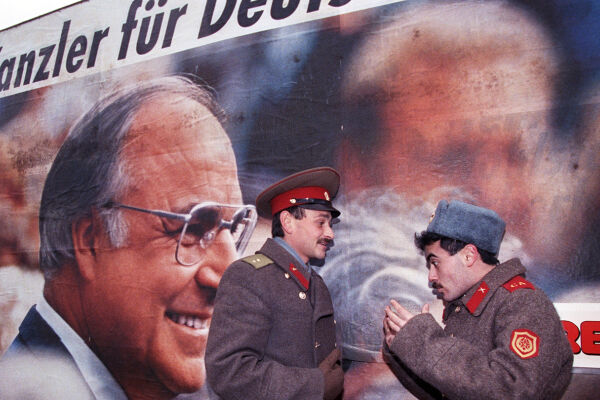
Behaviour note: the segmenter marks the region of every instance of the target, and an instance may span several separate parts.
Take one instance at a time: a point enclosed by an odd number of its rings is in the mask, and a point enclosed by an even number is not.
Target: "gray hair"
[[[73,224],[82,219],[91,216],[92,209],[96,209],[102,220],[110,241],[114,247],[121,247],[126,240],[127,228],[121,219],[119,210],[104,207],[126,190],[129,184],[127,170],[131,167],[126,160],[121,160],[120,153],[136,112],[144,103],[155,97],[170,94],[178,94],[195,100],[204,106],[222,123],[224,119],[224,112],[215,100],[212,91],[205,86],[196,85],[190,78],[179,76],[171,76],[146,81],[117,90],[100,100],[74,124],[59,151],[47,176],[41,199],[39,223],[40,239],[40,266],[46,278],[50,279],[61,266],[75,259],[72,231]]]

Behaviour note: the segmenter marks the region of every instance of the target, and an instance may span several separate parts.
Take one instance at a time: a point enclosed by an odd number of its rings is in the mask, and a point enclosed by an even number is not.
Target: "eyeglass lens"
[[[249,227],[254,225],[256,217],[253,215],[253,209],[248,207],[241,207],[239,208],[227,206],[204,206],[192,211],[191,219],[183,228],[182,234],[178,246],[176,255],[179,262],[185,265],[190,265],[198,262],[201,258],[204,251],[214,241],[220,230],[226,229],[230,232],[234,243],[239,253],[243,251],[247,241],[247,231]]]

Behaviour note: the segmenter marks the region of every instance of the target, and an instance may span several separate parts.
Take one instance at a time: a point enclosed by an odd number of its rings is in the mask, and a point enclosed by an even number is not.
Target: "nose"
[[[217,287],[225,270],[231,263],[237,259],[237,253],[232,235],[229,231],[224,229],[219,232],[211,244],[205,250],[205,255],[198,264],[195,278],[199,286],[218,288]]]
[[[438,278],[437,273],[434,267],[433,266],[429,268],[428,275],[428,281],[431,283],[436,282]]]
[[[333,240],[335,236],[333,229],[331,225],[327,224],[326,228],[325,229],[324,236],[329,239]]]

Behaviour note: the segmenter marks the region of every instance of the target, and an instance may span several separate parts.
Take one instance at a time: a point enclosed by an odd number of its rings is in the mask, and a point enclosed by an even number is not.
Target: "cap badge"
[[[431,215],[429,219],[429,222],[430,224],[435,217],[435,210]]]
[[[325,199],[328,201],[330,201],[330,199],[329,195],[327,191],[325,191],[324,194]]]
[[[289,201],[291,204],[295,204],[296,203],[296,199],[295,198],[291,198],[290,200],[289,198]]]

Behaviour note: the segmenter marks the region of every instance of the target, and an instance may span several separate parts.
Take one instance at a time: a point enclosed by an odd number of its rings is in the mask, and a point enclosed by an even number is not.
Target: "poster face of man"
[[[164,220],[154,215],[121,209],[128,231],[126,246],[113,249],[101,229],[95,230],[93,240],[98,242],[96,254],[82,254],[89,275],[84,284],[82,306],[87,317],[85,322],[94,341],[91,345],[117,377],[130,383],[157,380],[174,393],[194,391],[204,383],[204,351],[212,310],[212,302],[220,276],[226,267],[237,255],[229,230],[221,230],[204,253],[201,263],[184,267],[176,261],[175,251],[179,237],[168,230]],[[241,200],[233,153],[227,136],[217,119],[203,106],[191,99],[175,95],[157,98],[145,104],[136,114],[121,155],[126,166],[129,186],[124,196],[115,200],[122,204],[181,213],[187,213],[193,205],[209,200],[225,204],[239,204]]]

